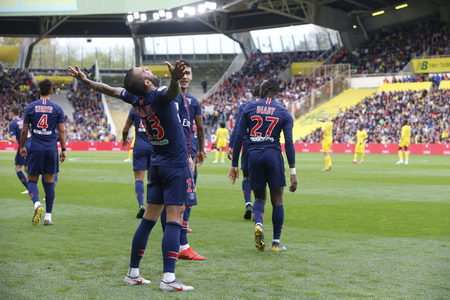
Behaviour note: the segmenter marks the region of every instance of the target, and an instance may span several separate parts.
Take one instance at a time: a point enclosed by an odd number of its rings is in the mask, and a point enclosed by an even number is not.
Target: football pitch
[[[344,298],[405,299],[450,299],[450,156],[411,156],[409,165],[394,165],[398,158],[393,155],[367,155],[365,164],[351,165],[351,154],[333,154],[333,171],[321,173],[324,164],[321,154],[297,154],[297,168],[299,188],[294,194],[284,191],[285,222],[281,241],[289,250],[273,254],[268,246],[262,254],[254,249],[253,222],[243,220],[244,204],[241,189],[241,178],[233,187],[227,177],[229,164],[212,164],[214,154],[210,153],[206,163],[200,167],[197,190],[199,205],[192,210],[190,224],[193,232],[188,235],[190,244],[198,253],[207,257],[205,261],[177,261],[177,276],[183,283],[194,286],[194,291],[170,296],[159,291],[162,268],[161,245],[161,229],[158,223],[153,231],[140,270],[144,277],[153,282],[147,286],[123,286],[123,279],[128,268],[131,240],[139,221],[135,217],[137,210],[131,164],[123,162],[128,153],[98,152],[68,152],[68,161],[61,166],[53,217],[54,226],[31,226],[32,203],[28,196],[20,194],[24,189],[16,177],[13,166],[14,152],[1,152],[0,160],[0,299],[159,299],[172,297],[187,299],[340,299]],[[270,244],[272,236],[270,201],[265,210],[266,243]],[[42,200],[44,188],[39,184]]]

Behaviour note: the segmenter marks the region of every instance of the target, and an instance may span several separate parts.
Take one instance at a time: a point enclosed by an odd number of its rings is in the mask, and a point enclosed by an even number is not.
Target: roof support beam
[[[55,29],[70,17],[68,16],[57,16],[53,17],[47,17],[41,18],[39,19],[40,25],[40,36],[28,46],[24,67],[27,69],[29,68],[31,62],[33,51],[34,46],[48,35]]]

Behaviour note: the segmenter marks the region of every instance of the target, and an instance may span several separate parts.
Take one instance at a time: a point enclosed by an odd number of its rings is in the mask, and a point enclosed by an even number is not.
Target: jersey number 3
[[[47,118],[48,118],[47,114],[43,114],[40,118],[37,124],[37,127],[44,129],[47,129],[48,127]]]
[[[252,136],[262,136],[262,133],[258,131],[263,124],[264,121],[262,117],[258,115],[256,115],[251,117],[252,122],[253,121],[257,121],[257,122],[253,127],[250,132],[251,137]],[[265,121],[270,122],[270,124],[267,129],[265,134],[265,138],[271,136],[271,134],[274,128],[280,119],[276,117],[265,116]]]
[[[157,133],[150,134],[150,133],[147,135],[150,139],[155,140],[160,140],[164,137],[164,133],[165,133],[163,128],[160,124],[160,120],[154,115],[150,115],[152,116],[147,117],[147,120],[150,124],[150,126],[154,133],[155,130],[156,132]]]

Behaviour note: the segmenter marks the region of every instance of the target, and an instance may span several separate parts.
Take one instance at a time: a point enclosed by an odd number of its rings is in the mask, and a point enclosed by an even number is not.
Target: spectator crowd
[[[363,102],[345,111],[340,111],[333,121],[333,142],[342,143],[355,142],[355,136],[359,125],[363,125],[368,133],[368,143],[395,143],[399,142],[402,124],[404,120],[408,121],[412,129],[411,138],[411,143],[442,143],[449,142],[448,137],[450,126],[450,89],[443,90],[433,89],[429,92],[425,90],[421,91],[379,92],[375,96],[366,98]],[[320,128],[308,136],[300,141],[305,142],[320,142],[321,134]]]
[[[343,50],[332,59],[332,63],[347,63],[351,64],[358,74],[387,73],[393,73],[401,71],[408,63],[412,58],[420,56],[437,56],[450,54],[450,33],[448,24],[440,21],[427,21],[417,23],[410,25],[383,30],[370,38],[369,42],[363,43],[360,47],[353,50]]]
[[[73,117],[73,121],[68,120],[66,124],[67,135],[68,141],[111,141],[115,139],[111,137],[111,128],[108,122],[104,107],[103,106],[101,94],[90,88],[86,85],[80,82],[74,81],[70,86],[67,96],[68,99],[74,107]],[[85,70],[85,72],[90,79],[95,80],[94,75],[94,70],[93,68],[89,70]]]
[[[7,139],[9,131],[9,123],[11,122],[9,113],[13,107],[17,107],[21,115],[22,115],[27,105],[39,97],[36,85],[34,84],[30,73],[24,70],[12,69],[7,70],[2,67],[0,62],[0,129],[1,127],[0,136],[0,140]]]

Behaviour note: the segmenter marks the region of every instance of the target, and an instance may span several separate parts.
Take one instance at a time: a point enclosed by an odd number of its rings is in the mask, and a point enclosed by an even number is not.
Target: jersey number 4
[[[43,114],[40,118],[37,124],[37,127],[44,129],[47,129],[48,127],[47,118],[48,118],[47,114]]]
[[[258,131],[263,124],[264,121],[262,117],[258,115],[256,115],[251,117],[251,120],[257,122],[253,127],[250,132],[251,137],[252,136],[262,136],[262,133]],[[271,136],[271,134],[274,128],[280,119],[276,117],[265,116],[265,121],[270,122],[270,124],[267,129],[265,135],[267,137]]]

